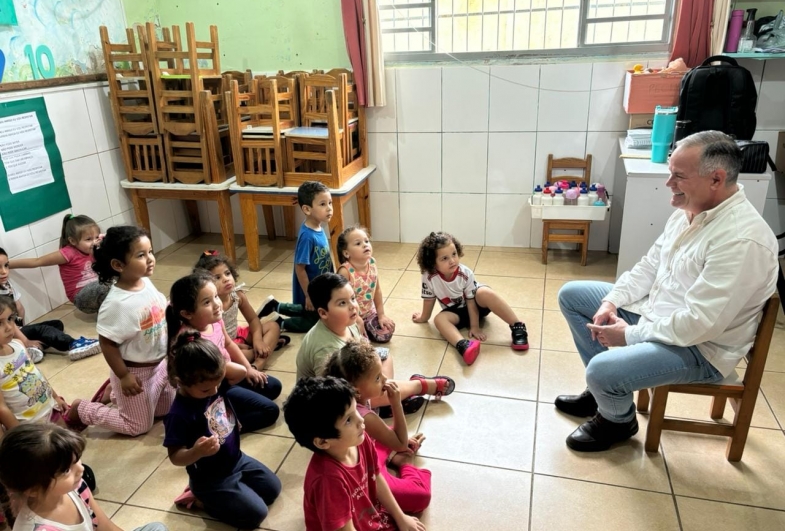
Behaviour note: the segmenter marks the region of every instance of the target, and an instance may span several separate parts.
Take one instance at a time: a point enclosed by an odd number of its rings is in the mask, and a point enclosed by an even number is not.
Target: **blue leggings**
[[[275,423],[279,415],[279,406],[272,401],[280,395],[282,388],[281,382],[272,376],[268,376],[268,383],[262,387],[258,386],[254,387],[246,379],[238,384],[230,386],[226,394],[236,414],[241,427],[241,433],[257,431]]]

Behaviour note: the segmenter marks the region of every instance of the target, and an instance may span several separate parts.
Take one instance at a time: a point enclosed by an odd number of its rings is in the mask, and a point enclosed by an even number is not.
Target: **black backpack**
[[[707,58],[700,66],[692,69],[683,77],[680,88],[677,121],[690,121],[686,126],[686,135],[708,130],[716,130],[734,136],[739,140],[752,140],[756,127],[756,112],[757,92],[752,76],[746,68],[739,66],[734,58],[719,55]],[[711,65],[715,60],[728,64]]]

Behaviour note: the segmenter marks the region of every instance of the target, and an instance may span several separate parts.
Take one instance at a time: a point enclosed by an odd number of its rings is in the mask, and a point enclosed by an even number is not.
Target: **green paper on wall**
[[[13,0],[0,0],[0,25],[10,25],[14,26],[18,25],[16,13]]]
[[[55,141],[55,134],[48,116],[44,97],[0,103],[0,215],[6,232],[71,208],[71,204],[65,181],[61,156]]]

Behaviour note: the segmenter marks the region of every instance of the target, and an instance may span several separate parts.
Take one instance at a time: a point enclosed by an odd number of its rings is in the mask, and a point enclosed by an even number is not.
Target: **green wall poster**
[[[65,181],[61,156],[55,141],[55,134],[48,115],[44,98],[40,97],[0,104],[0,214],[6,232],[71,208],[71,204]]]

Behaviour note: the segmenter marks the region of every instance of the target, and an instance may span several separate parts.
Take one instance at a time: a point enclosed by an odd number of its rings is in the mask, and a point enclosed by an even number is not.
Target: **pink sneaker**
[[[474,363],[480,352],[481,343],[476,340],[471,340],[463,339],[457,343],[456,347],[459,353],[463,358],[467,365],[471,365]]]

